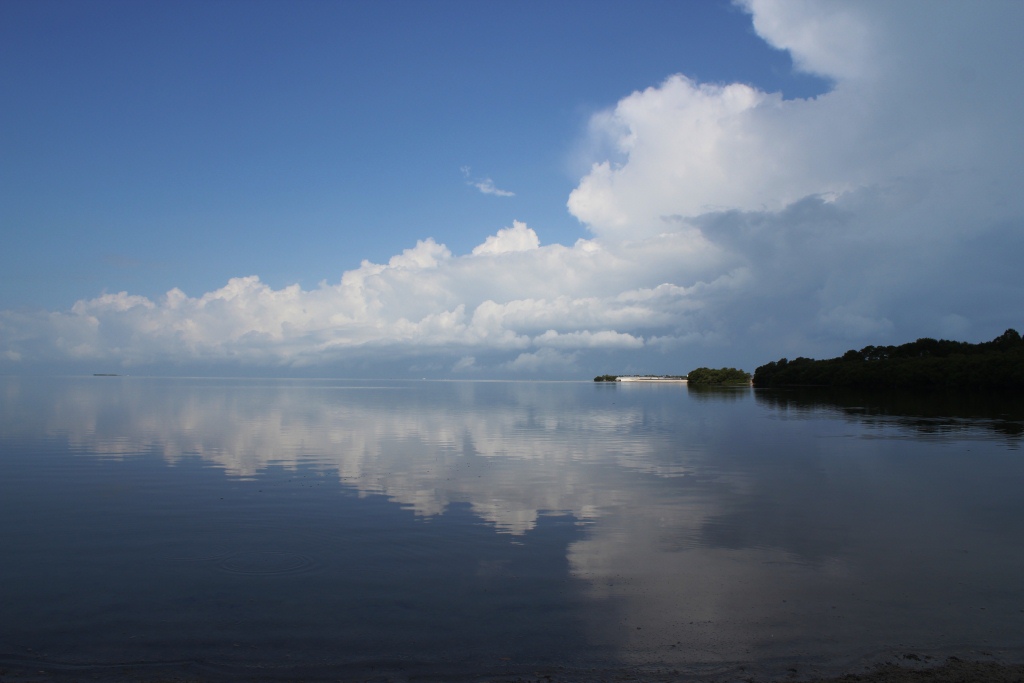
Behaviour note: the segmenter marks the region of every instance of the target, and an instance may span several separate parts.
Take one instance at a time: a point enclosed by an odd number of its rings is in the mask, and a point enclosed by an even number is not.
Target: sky
[[[632,373],[681,374],[700,366],[753,368],[781,357],[831,357],[870,344],[898,344],[924,336],[981,342],[1022,324],[1024,231],[1023,121],[1024,2],[677,1],[435,2],[92,1],[10,0],[0,10],[0,374],[55,372],[159,374],[565,379]]]

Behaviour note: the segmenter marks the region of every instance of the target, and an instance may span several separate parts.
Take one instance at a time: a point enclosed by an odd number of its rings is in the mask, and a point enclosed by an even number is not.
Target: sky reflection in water
[[[157,663],[229,676],[413,671],[443,677],[532,672],[544,667],[656,667],[728,673],[741,666],[776,674],[792,666],[834,670],[900,652],[938,653],[1007,650],[1024,627],[1024,511],[1020,405],[1003,400],[903,399],[740,390],[701,392],[676,386],[557,383],[387,382],[80,378],[55,380],[3,379],[1,537],[13,559],[0,569],[0,599],[10,608],[0,620],[0,658],[9,666]]]

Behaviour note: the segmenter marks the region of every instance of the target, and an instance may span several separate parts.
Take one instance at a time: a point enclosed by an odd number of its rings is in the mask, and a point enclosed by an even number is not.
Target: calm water
[[[186,676],[206,679],[443,680],[549,675],[571,681],[626,670],[656,679],[677,672],[727,678],[746,673],[769,676],[850,670],[902,654],[1020,657],[1024,625],[1024,409],[1018,399],[889,398],[739,391],[699,392],[676,386],[569,383],[287,381],[91,378],[0,380],[0,673],[48,671],[51,677],[150,680]]]

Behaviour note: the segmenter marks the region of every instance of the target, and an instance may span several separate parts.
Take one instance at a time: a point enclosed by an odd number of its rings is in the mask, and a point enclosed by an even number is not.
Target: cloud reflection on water
[[[595,517],[617,487],[593,483],[594,472],[582,465],[608,464],[661,477],[675,477],[687,473],[685,459],[666,445],[672,434],[649,429],[646,406],[611,402],[582,410],[548,385],[524,383],[445,383],[443,402],[418,388],[437,390],[437,383],[280,383],[268,392],[266,384],[239,382],[183,382],[122,379],[75,382],[43,409],[46,434],[65,436],[75,451],[97,457],[127,458],[155,451],[171,465],[193,456],[220,467],[231,477],[252,478],[270,466],[292,469],[310,464],[366,494],[382,494],[424,516],[440,515],[454,502],[469,502],[474,512],[501,531],[520,534],[534,527],[540,514],[569,512],[582,521]],[[602,477],[617,476],[615,468],[603,470]]]
[[[1024,467],[1011,457],[1021,413],[1011,403],[972,409],[961,416],[949,407],[817,398],[754,391],[688,392],[684,387],[595,386],[576,383],[294,382],[184,380],[82,379],[51,393],[27,385],[6,391],[8,405],[25,406],[24,393],[35,393],[37,406],[23,423],[4,422],[3,430],[42,430],[86,456],[126,459],[155,453],[173,465],[196,456],[237,478],[258,478],[270,468],[313,468],[366,495],[380,494],[426,518],[464,504],[500,532],[523,536],[545,515],[569,515],[587,531],[567,547],[568,568],[604,617],[588,621],[590,643],[605,643],[627,664],[714,664],[816,657],[843,667],[853,657],[876,654],[900,642],[911,648],[950,647],[1004,641],[1024,604],[1016,577],[1024,565],[1024,511],[1015,487]]]

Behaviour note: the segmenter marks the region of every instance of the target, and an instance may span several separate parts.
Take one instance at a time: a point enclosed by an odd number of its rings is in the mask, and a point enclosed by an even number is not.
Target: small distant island
[[[687,374],[689,386],[749,386],[751,382],[751,374],[733,367],[714,369],[705,367],[700,367]]]
[[[939,389],[1000,390],[1024,388],[1024,341],[1016,330],[1009,329],[991,341],[974,344],[963,342],[925,338],[897,346],[867,346],[860,350],[850,350],[840,357],[822,360],[799,357],[793,360],[784,358],[759,367],[753,372],[754,387],[782,387],[815,386],[874,389],[908,389],[931,390]]]
[[[689,386],[722,386],[749,385],[751,381],[751,374],[735,368],[725,368],[715,369],[700,367],[684,375],[600,375],[594,378],[594,382],[672,382],[685,383]]]

